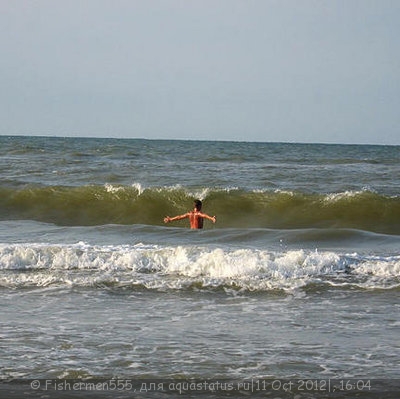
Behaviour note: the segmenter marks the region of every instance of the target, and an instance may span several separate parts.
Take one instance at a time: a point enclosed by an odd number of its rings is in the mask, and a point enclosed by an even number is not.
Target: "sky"
[[[400,145],[400,0],[32,0],[0,0],[0,135],[35,135],[169,139],[376,144]]]

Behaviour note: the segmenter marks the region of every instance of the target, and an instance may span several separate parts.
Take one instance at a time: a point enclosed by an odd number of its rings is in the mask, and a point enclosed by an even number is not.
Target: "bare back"
[[[190,225],[191,229],[202,229],[204,220],[202,216],[201,215],[202,213],[195,210],[188,213],[189,217]]]

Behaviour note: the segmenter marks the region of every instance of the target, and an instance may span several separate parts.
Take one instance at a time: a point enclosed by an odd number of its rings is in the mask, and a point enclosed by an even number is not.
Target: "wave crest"
[[[32,220],[63,225],[143,224],[152,225],[162,225],[165,215],[174,215],[187,212],[194,198],[200,198],[205,202],[204,211],[218,216],[218,227],[290,229],[307,228],[349,228],[387,234],[400,234],[400,198],[384,196],[370,191],[360,191],[329,194],[308,194],[297,192],[253,190],[248,191],[237,188],[211,188],[207,187],[194,189],[180,186],[166,187],[143,187],[139,182],[129,186],[120,186],[116,185],[68,187],[61,186],[35,187],[20,189],[0,188],[0,219]],[[186,226],[186,221],[180,221],[175,226]]]
[[[205,288],[232,287],[239,289],[260,291],[271,290],[291,290],[313,284],[326,283],[344,285],[353,284],[368,288],[386,288],[400,285],[400,256],[386,257],[369,257],[354,255],[340,255],[336,253],[300,250],[279,252],[253,249],[232,249],[186,246],[174,246],[160,247],[155,245],[91,246],[83,243],[73,245],[17,244],[0,246],[0,285],[4,287],[81,286],[85,287],[102,286],[143,287],[153,289],[183,289],[195,286]]]

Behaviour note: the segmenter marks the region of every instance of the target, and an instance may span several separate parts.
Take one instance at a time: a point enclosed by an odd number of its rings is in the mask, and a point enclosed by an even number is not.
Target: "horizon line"
[[[338,145],[359,146],[363,145],[368,146],[400,146],[400,144],[368,143],[356,143],[331,142],[293,141],[276,141],[272,140],[268,141],[231,139],[205,139],[183,138],[156,138],[134,137],[113,136],[111,135],[106,137],[104,136],[77,135],[49,134],[44,133],[36,134],[37,133],[30,134],[20,133],[16,134],[10,133],[6,134],[0,133],[0,136],[5,137],[18,137],[22,138],[24,137],[51,138],[74,139],[92,139],[97,140],[101,139],[108,140],[136,140],[159,141],[185,141],[202,142],[241,143],[286,144],[311,145]]]

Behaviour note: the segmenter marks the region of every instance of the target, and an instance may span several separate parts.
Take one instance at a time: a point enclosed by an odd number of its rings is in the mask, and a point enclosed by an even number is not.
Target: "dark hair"
[[[195,199],[194,204],[196,208],[196,209],[200,211],[202,207],[202,201],[200,200],[196,200]]]

